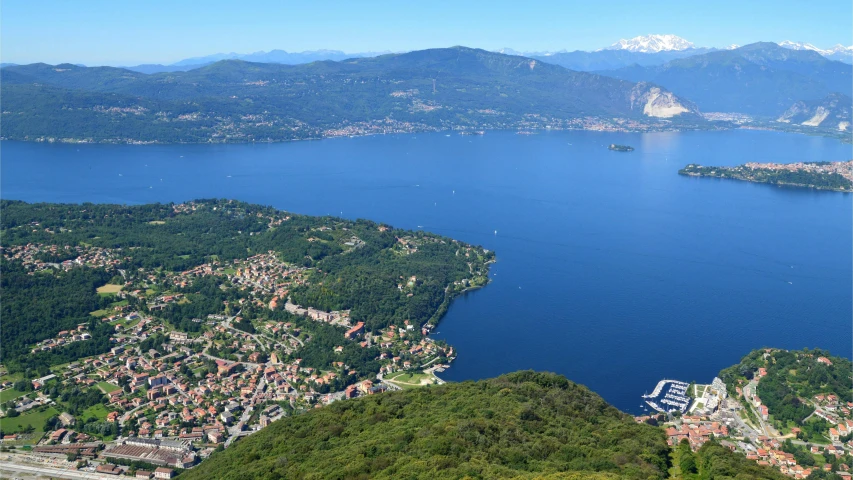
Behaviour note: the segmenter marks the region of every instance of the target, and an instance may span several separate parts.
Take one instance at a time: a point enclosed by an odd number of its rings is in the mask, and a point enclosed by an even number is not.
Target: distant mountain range
[[[581,71],[611,70],[633,65],[648,66],[661,65],[671,60],[720,50],[715,48],[705,47],[696,47],[693,43],[673,34],[640,36],[629,39],[622,39],[608,47],[592,51],[586,51],[578,50],[570,52],[565,50],[554,52],[518,52],[507,47],[498,52],[526,56],[574,70]],[[733,44],[729,49],[738,47]]]
[[[593,51],[543,51],[525,52],[506,47],[495,52],[503,54],[530,57],[579,71],[613,70],[636,64],[642,66],[661,65],[672,60],[722,50],[736,49],[738,44],[722,48],[706,47],[696,47],[692,42],[673,34],[657,35],[652,34],[628,39],[621,39],[610,46]],[[292,65],[330,60],[339,61],[354,58],[373,57],[393,52],[387,51],[375,52],[346,53],[339,50],[322,50],[294,52],[277,49],[244,54],[231,52],[184,59],[170,64],[144,64],[120,67],[133,71],[148,74],[187,71],[205,66],[221,60],[240,60],[259,63],[276,63]],[[811,44],[799,42],[783,41],[779,45],[789,49],[814,51],[830,59],[853,64],[853,46],[845,47],[839,44],[829,49],[821,49]],[[0,67],[15,65],[4,62]]]
[[[38,64],[2,67],[0,78],[4,106],[2,116],[4,138],[30,139],[45,137],[107,141],[179,142],[277,140],[372,133],[449,129],[526,128],[620,128],[628,120],[649,129],[675,125],[705,126],[704,113],[720,113],[706,118],[724,119],[735,113],[797,131],[819,131],[834,135],[849,131],[849,100],[853,92],[853,66],[826,58],[811,48],[793,49],[765,41],[729,50],[700,49],[670,37],[626,41],[597,52],[574,52],[531,58],[463,47],[443,48],[334,61],[325,60],[296,65],[228,59],[195,68],[189,59],[175,71],[148,74],[121,68]],[[570,61],[584,62],[584,69],[632,60],[630,66],[587,72],[562,67]],[[269,52],[252,58],[286,60],[290,54]]]
[[[248,54],[228,53],[220,53],[206,56],[189,58],[169,65],[155,64],[146,64],[124,67],[129,70],[147,74],[167,72],[186,71],[205,66],[223,60],[243,60],[248,62],[267,63],[275,63],[293,65],[329,60],[338,61],[353,58],[373,57],[391,52],[373,52],[353,53],[349,54],[339,50],[323,50],[296,52],[288,52],[284,50],[275,49],[267,52],[261,51]]]
[[[848,47],[838,44],[828,49],[821,49],[811,44],[807,43],[799,42],[784,41],[779,44],[780,46],[794,50],[807,50],[814,51],[827,58],[848,63],[853,63],[853,46]]]
[[[673,35],[648,35],[626,39],[622,39],[608,47],[593,51],[585,51],[531,52],[523,53],[508,49],[501,50],[501,52],[527,56],[566,67],[573,70],[584,71],[613,70],[634,65],[647,67],[661,65],[672,60],[718,51],[732,50],[740,47],[733,44],[725,48],[699,47],[683,38]],[[785,41],[778,44],[783,47],[796,50],[812,50],[827,58],[853,64],[853,47],[845,47],[837,45],[831,49],[823,50],[808,44]]]
[[[850,96],[853,82],[853,66],[841,62],[830,60],[811,50],[795,50],[782,47],[774,43],[764,42],[749,45],[732,50],[718,51],[672,60],[662,65],[652,66],[634,65],[617,69],[598,72],[605,75],[635,82],[649,82],[660,85],[685,98],[693,100],[703,112],[735,112],[765,116],[779,116],[795,102],[817,100],[836,92]]]
[[[638,52],[625,49],[605,49],[591,52],[581,51],[552,53],[545,55],[535,55],[531,57],[542,61],[559,65],[572,70],[592,72],[590,71],[613,70],[633,65],[646,66],[654,66],[661,65],[671,60],[703,54],[718,50],[709,48],[691,48],[683,50],[668,50],[656,52]]]
[[[693,43],[675,35],[668,34],[664,35],[654,35],[640,36],[629,39],[622,39],[604,50],[624,50],[632,52],[645,53],[655,53],[663,51],[679,51],[692,49],[696,48]]]
[[[36,64],[3,68],[0,73],[3,102],[3,135],[9,138],[29,139],[46,136],[104,141],[119,139],[173,142],[275,140],[349,134],[457,128],[510,128],[576,119],[579,126],[590,117],[633,119],[642,122],[703,122],[694,104],[660,87],[570,70],[533,59],[462,47],[453,47],[361,58],[296,65],[225,60],[189,71],[148,75],[119,68]]]

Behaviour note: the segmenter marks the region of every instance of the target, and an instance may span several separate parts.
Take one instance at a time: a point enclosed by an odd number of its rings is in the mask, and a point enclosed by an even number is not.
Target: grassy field
[[[232,275],[236,273],[236,269],[231,268],[227,268],[223,270],[224,273],[228,275]]]
[[[0,403],[4,403],[12,399],[17,398],[25,394],[27,392],[21,392],[12,388],[8,388],[0,392]]]
[[[114,307],[123,306],[127,306],[130,302],[127,300],[122,300],[111,303],[107,309],[103,309],[91,312],[90,311],[90,315],[100,317],[104,317],[118,312],[114,311]],[[99,290],[98,295],[103,297],[112,296],[116,293],[104,292],[100,292]]]
[[[16,433],[23,431],[27,425],[31,425],[34,429],[33,435],[36,441],[44,434],[43,427],[46,420],[51,417],[60,413],[55,407],[49,407],[41,411],[31,411],[12,418],[4,418],[0,419],[0,428],[5,434]],[[42,406],[35,410],[41,410]]]
[[[421,373],[412,373],[400,372],[384,378],[389,381],[405,389],[408,388],[415,388],[428,383],[434,383],[434,379],[432,375]]]
[[[17,372],[13,374],[7,374],[0,376],[0,383],[9,382],[15,382],[20,380],[24,378],[24,376],[22,372]]]
[[[93,417],[97,418],[99,421],[103,421],[106,418],[110,411],[103,404],[99,404],[88,408],[80,415],[80,419],[87,419]]]
[[[102,381],[97,383],[97,386],[101,388],[101,390],[108,394],[113,391],[118,390],[121,388],[111,383],[106,382]]]
[[[107,284],[97,288],[97,294],[115,294],[121,291],[123,287],[122,285]]]

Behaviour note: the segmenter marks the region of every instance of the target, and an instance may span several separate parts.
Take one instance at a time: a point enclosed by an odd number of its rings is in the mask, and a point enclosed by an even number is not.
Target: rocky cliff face
[[[812,101],[799,101],[786,110],[776,121],[780,122],[798,124],[805,126],[835,129],[846,131],[850,128],[851,120],[853,116],[853,100],[846,95],[835,93],[821,99]]]
[[[670,118],[687,113],[697,113],[698,111],[693,105],[681,100],[671,92],[663,90],[661,88],[644,83],[638,83],[631,93],[631,109],[637,109],[642,108],[644,116],[659,118]]]

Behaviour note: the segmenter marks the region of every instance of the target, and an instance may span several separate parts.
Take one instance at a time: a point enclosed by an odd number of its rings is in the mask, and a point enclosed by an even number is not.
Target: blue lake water
[[[409,229],[421,228],[494,249],[498,256],[490,285],[456,300],[435,334],[459,349],[458,360],[442,377],[451,380],[484,378],[519,369],[553,370],[587,386],[624,411],[640,413],[641,396],[663,377],[705,382],[754,348],[769,346],[785,348],[819,347],[851,357],[853,195],[679,176],[676,171],[685,164],[733,165],[751,161],[791,162],[851,159],[851,146],[823,138],[766,132],[736,131],[634,134],[556,132],[527,136],[492,131],[481,137],[438,134],[380,136],[268,145],[191,145],[157,146],[55,145],[2,142],[2,198],[32,201],[142,203],[228,197],[306,214],[369,218]],[[610,152],[605,147],[612,142],[635,146],[633,153]]]

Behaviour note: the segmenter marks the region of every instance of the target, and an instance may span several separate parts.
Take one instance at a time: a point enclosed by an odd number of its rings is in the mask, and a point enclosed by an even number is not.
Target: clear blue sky
[[[3,0],[0,6],[0,61],[15,63],[81,63],[89,65],[129,65],[141,63],[171,63],[184,58],[223,52],[247,53],[261,50],[280,49],[291,51],[334,49],[351,53],[367,51],[401,51],[457,45],[493,49],[508,47],[521,51],[568,50],[593,50],[607,46],[623,38],[653,33],[673,33],[702,46],[724,46],[734,43],[741,45],[757,41],[804,41],[825,48],[838,43],[853,45],[853,3],[849,0],[806,0],[622,1],[595,0],[550,2],[530,0],[475,2],[427,0],[386,2],[336,1],[296,2],[257,0],[232,1],[90,0],[71,1]]]

